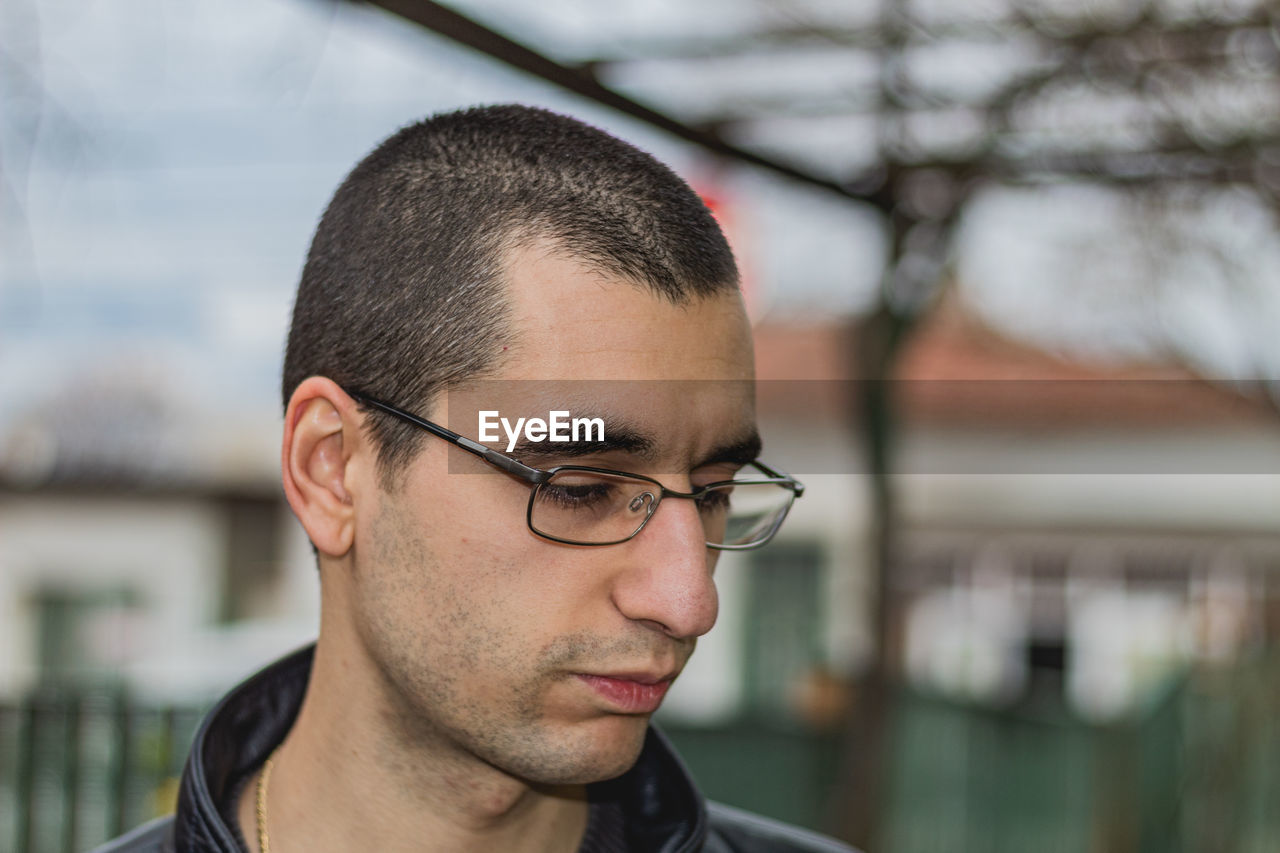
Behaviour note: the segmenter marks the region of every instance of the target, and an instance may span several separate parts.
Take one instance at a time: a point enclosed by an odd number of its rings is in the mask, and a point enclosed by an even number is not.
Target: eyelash
[[[697,502],[700,508],[715,509],[725,509],[729,507],[731,502],[731,496],[728,492],[721,490],[717,490],[703,495]]]
[[[615,487],[605,484],[560,486],[548,485],[542,487],[540,497],[550,503],[569,509],[591,506],[606,502]],[[731,494],[722,490],[717,490],[703,494],[697,501],[699,509],[711,511],[728,509],[731,504]],[[583,494],[574,494],[574,490],[581,490]]]
[[[598,502],[607,498],[609,494],[615,487],[601,483],[586,485],[544,485],[541,489],[541,496],[552,503],[569,508],[578,507]],[[572,494],[576,491],[582,492],[579,494]]]

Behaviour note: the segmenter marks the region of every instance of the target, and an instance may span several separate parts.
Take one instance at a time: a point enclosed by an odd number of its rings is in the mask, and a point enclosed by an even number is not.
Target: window
[[[767,548],[751,553],[749,603],[745,635],[746,639],[748,707],[750,712],[770,717],[794,717],[798,691],[823,661],[824,612],[822,608],[822,550],[816,542],[776,541]]]
[[[38,679],[44,685],[74,686],[109,685],[120,681],[119,666],[129,655],[136,640],[140,601],[134,591],[126,587],[93,588],[45,587],[35,592],[33,604],[36,617]]]

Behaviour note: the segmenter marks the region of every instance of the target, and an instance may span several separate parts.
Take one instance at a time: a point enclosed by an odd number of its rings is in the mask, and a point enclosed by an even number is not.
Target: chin
[[[564,735],[558,748],[550,752],[540,766],[528,768],[527,778],[543,784],[556,785],[580,785],[606,781],[624,774],[635,764],[643,747],[648,721],[648,717],[611,717],[583,725],[581,730]]]
[[[600,755],[586,774],[589,778],[583,778],[582,783],[589,783],[606,781],[622,775],[632,768],[639,757],[643,744],[643,733],[634,747],[623,749],[615,749]]]

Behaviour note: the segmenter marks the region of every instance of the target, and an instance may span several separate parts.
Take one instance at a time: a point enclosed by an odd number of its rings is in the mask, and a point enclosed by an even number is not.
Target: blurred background
[[[544,105],[589,120],[653,152],[690,180],[721,220],[740,258],[755,334],[767,459],[810,485],[776,544],[721,563],[722,616],[668,700],[661,719],[710,796],[839,835],[878,853],[945,851],[1265,851],[1280,838],[1280,8],[1262,0],[581,0],[352,3],[333,0],[9,0],[0,6],[0,850],[78,851],[170,807],[189,738],[210,702],[249,672],[315,636],[318,596],[312,555],[278,488],[279,364],[290,303],[314,223],[348,168],[394,129],[435,111],[500,100]]]

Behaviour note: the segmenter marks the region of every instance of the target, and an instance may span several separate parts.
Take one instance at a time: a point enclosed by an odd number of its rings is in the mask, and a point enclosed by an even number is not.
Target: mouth
[[[619,712],[630,714],[647,714],[656,711],[675,677],[675,673],[629,672],[625,673],[595,674],[579,673],[575,676]]]

